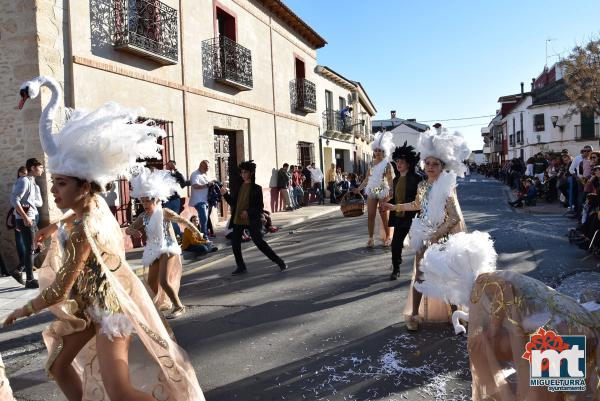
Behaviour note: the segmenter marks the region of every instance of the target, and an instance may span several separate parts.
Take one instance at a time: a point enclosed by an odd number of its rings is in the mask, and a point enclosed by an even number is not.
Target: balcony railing
[[[290,94],[293,107],[297,110],[309,113],[316,112],[316,88],[314,83],[304,78],[298,78],[290,81]]]
[[[600,139],[600,132],[598,122],[593,124],[581,125],[575,125],[575,140],[580,141]]]
[[[178,60],[178,11],[157,0],[115,0],[113,7],[114,20],[115,24],[114,43],[115,48],[132,52],[155,60],[163,64],[176,64]]]
[[[324,111],[322,115],[323,119],[323,123],[324,135],[328,137],[333,138],[344,140],[350,140],[352,136],[352,119],[349,117],[342,119],[341,114],[339,110],[329,110]]]
[[[240,90],[250,90],[253,88],[252,65],[251,51],[232,40],[222,35],[221,36],[205,40],[202,43],[203,72],[205,77],[211,78],[218,82],[234,87]]]

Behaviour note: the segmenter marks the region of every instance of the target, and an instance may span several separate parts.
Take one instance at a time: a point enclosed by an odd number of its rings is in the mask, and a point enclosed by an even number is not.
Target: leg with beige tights
[[[378,207],[378,200],[373,198],[369,197],[367,201],[368,223],[368,230],[369,238],[373,238],[375,225],[375,221]]]
[[[84,330],[62,337],[63,347],[50,368],[50,373],[54,378],[56,382],[65,396],[70,401],[81,401],[83,396],[82,383],[80,377],[73,367],[72,363],[74,359],[80,351],[93,337],[95,333],[94,327],[90,326]]]
[[[179,308],[183,307],[178,295],[171,286],[168,280],[168,275],[169,269],[173,268],[173,264],[176,263],[176,259],[180,255],[172,255],[162,254],[159,260],[159,269],[158,273],[159,277],[159,282],[161,287],[173,304],[175,308]]]
[[[382,225],[385,236],[384,240],[386,243],[391,241],[390,231],[391,232],[389,225],[388,227],[389,217],[389,212],[387,211],[382,211],[380,210],[379,212],[382,223]]]
[[[153,292],[155,294],[159,293],[158,292],[159,276],[159,259],[156,259],[149,267],[147,281],[150,288]]]
[[[156,399],[150,395],[135,389],[131,384],[129,373],[128,356],[129,347],[131,336],[121,337],[115,337],[111,340],[104,335],[99,333],[99,328],[96,328],[96,344],[98,360],[103,383],[106,390],[111,401],[156,401]]]

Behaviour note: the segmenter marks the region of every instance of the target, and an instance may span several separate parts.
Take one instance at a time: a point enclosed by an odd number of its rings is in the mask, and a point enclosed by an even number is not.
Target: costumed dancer
[[[144,210],[126,230],[126,233],[137,238],[142,238],[142,229],[147,234],[142,259],[143,265],[148,268],[147,283],[155,296],[154,301],[159,310],[167,310],[173,308],[167,318],[176,318],[185,313],[185,307],[181,302],[178,295],[182,273],[181,248],[176,239],[172,223],[184,226],[191,230],[199,240],[204,237],[195,225],[172,210],[162,207],[162,203],[177,191],[179,185],[168,170],[159,170],[151,171],[147,168],[143,168],[130,180],[132,188],[131,196],[140,200],[143,206]]]
[[[127,264],[122,231],[104,199],[98,194],[108,183],[120,177],[125,177],[138,158],[160,157],[155,137],[165,134],[162,130],[143,124],[135,124],[139,113],[110,102],[90,113],[76,110],[55,136],[51,131],[60,96],[59,84],[53,78],[39,77],[21,86],[21,106],[28,99],[38,96],[41,86],[49,86],[53,96],[40,117],[40,138],[42,147],[48,158],[47,168],[52,174],[52,193],[58,208],[74,211],[60,224],[51,224],[44,234],[54,233],[43,267],[38,270],[41,293],[23,307],[15,310],[4,321],[5,326],[47,308],[58,317],[42,333],[49,354],[46,369],[70,401],[98,399],[156,401],[154,400],[205,401],[194,371],[187,355],[172,338],[143,284]]]
[[[470,152],[463,137],[458,133],[451,134],[446,131],[438,133],[433,133],[429,130],[420,135],[417,148],[422,161],[424,161],[427,179],[419,184],[416,197],[413,202],[395,205],[388,203],[381,205],[383,210],[393,210],[397,212],[420,211],[419,217],[414,218],[409,233],[411,247],[416,251],[411,288],[404,311],[408,331],[418,331],[420,321],[441,322],[447,322],[449,318],[451,309],[447,303],[440,299],[428,297],[423,298],[421,293],[415,288],[415,284],[424,280],[420,265],[424,254],[430,244],[435,244],[450,234],[467,231],[455,191],[457,174],[462,177],[464,173],[464,167],[463,160],[469,157]]]
[[[359,193],[364,189],[367,196],[368,224],[368,230],[369,238],[366,245],[368,249],[374,247],[374,237],[375,221],[379,205],[387,202],[393,197],[393,177],[392,168],[389,162],[394,146],[391,132],[379,132],[371,146],[373,151],[373,164],[369,169],[367,173],[368,178],[364,180],[359,187],[353,190],[354,193]],[[390,237],[390,229],[388,225],[389,215],[388,211],[384,210],[379,210],[380,215],[385,236],[383,239],[383,246],[390,246],[392,241]]]
[[[390,202],[394,204],[399,204],[411,202],[415,200],[419,183],[422,181],[422,177],[415,172],[415,168],[420,156],[415,152],[413,146],[408,146],[406,141],[402,147],[396,147],[392,155],[392,159],[395,163],[398,174],[393,181],[394,197]],[[416,211],[408,212],[399,212],[391,211],[389,218],[389,226],[394,228],[391,247],[392,261],[392,273],[389,280],[397,280],[399,276],[400,266],[402,263],[402,254],[404,241],[409,231],[412,221],[416,214]]]
[[[582,294],[582,304],[534,279],[516,272],[506,271],[495,271],[497,255],[489,234],[476,231],[467,234],[463,232],[451,235],[445,243],[430,246],[422,259],[423,282],[417,285],[417,289],[425,294],[442,298],[464,309],[455,312],[453,318],[456,333],[465,333],[465,327],[459,324],[458,318],[469,322],[467,349],[469,354],[472,383],[472,400],[477,401],[578,401],[600,399],[600,329],[600,306],[597,294]],[[559,335],[583,335],[586,339],[586,365],[585,388],[580,391],[549,391],[548,387],[531,386],[530,381],[532,347],[541,351],[556,349],[562,342]]]
[[[221,193],[226,201],[231,206],[231,216],[228,227],[233,230],[231,240],[233,253],[235,257],[237,268],[231,275],[238,275],[246,273],[247,269],[242,256],[241,246],[243,231],[248,228],[252,240],[257,247],[262,253],[279,266],[280,270],[283,271],[287,269],[286,263],[277,255],[263,238],[262,229],[263,198],[262,191],[262,187],[255,183],[255,178],[256,164],[251,160],[240,163],[239,167],[243,183],[235,193],[231,195],[226,187],[221,187]]]

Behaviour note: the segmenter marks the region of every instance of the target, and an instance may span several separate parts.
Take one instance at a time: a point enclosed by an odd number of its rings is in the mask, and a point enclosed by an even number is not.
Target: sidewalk
[[[277,236],[288,228],[304,222],[330,213],[339,212],[339,205],[326,205],[303,207],[295,211],[272,213],[272,224],[280,229],[278,233],[264,235],[267,241]],[[26,289],[20,285],[11,277],[1,277],[0,282],[0,324],[7,315],[15,309],[21,307],[38,294],[38,289]],[[215,231],[217,237],[212,240],[219,250],[196,259],[192,254],[184,252],[182,260],[184,271],[199,268],[204,265],[208,268],[211,262],[231,253],[229,241],[225,238],[227,222],[220,222]],[[143,247],[126,251],[127,262],[140,277],[143,273],[143,266],[141,260]]]

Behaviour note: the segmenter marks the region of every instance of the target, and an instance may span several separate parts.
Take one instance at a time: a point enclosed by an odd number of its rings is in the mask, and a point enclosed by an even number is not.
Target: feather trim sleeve
[[[443,223],[438,227],[431,237],[431,242],[436,242],[443,237],[447,236],[452,230],[456,225],[460,223],[460,214],[458,210],[456,198],[453,194],[452,196],[448,197],[446,203],[445,208],[445,212],[446,216]]]
[[[55,279],[52,284],[44,289],[38,297],[42,299],[46,308],[64,300],[71,290],[77,278],[83,269],[90,254],[91,249],[81,224],[74,228],[65,245],[65,262],[58,272]],[[39,305],[37,299],[35,304]]]
[[[196,226],[187,219],[183,218],[178,214],[167,208],[163,208],[165,218],[172,222],[182,225],[190,229],[197,237],[202,238],[203,236]]]

